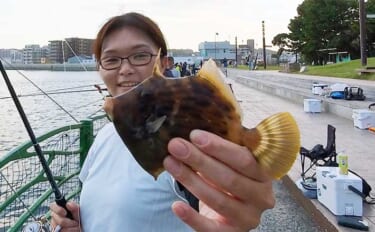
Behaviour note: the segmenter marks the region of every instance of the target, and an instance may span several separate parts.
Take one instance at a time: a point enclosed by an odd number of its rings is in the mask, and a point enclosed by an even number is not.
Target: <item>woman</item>
[[[164,160],[164,166],[167,171],[162,173],[156,180],[139,166],[116,132],[111,122],[101,130],[91,148],[80,175],[82,186],[80,206],[72,202],[67,203],[67,208],[72,212],[74,221],[65,217],[66,211],[55,204],[51,205],[53,227],[59,226],[64,231],[138,231],[246,231],[257,226],[263,211],[274,206],[271,178],[259,167],[251,153],[247,149],[205,131],[195,130],[190,133],[190,142],[179,138],[172,139],[167,146],[171,155]],[[116,96],[132,88],[151,75],[156,56],[161,48],[162,72],[167,62],[167,52],[166,43],[158,26],[150,19],[138,13],[129,13],[112,18],[102,27],[97,36],[94,51],[98,62],[99,72],[111,95]],[[200,200],[198,213],[185,201],[185,194],[178,189],[175,179]]]

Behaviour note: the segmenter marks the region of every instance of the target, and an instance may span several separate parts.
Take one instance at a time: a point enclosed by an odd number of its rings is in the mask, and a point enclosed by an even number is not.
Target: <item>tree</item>
[[[323,63],[325,58],[323,54],[320,52],[322,49],[335,48],[339,51],[347,51],[355,57],[359,57],[359,31],[358,20],[359,16],[358,11],[358,0],[305,0],[297,9],[298,16],[290,20],[290,23],[288,27],[291,32],[288,37],[292,42],[295,50],[297,50],[301,52],[307,62]]]
[[[292,51],[294,52],[296,56],[296,61],[294,62],[297,62],[297,55],[299,51],[298,42],[292,40],[290,34],[284,33],[280,33],[275,36],[272,41],[272,44],[279,47],[279,49],[277,53],[277,59],[279,64],[280,55],[285,51]]]
[[[368,56],[375,56],[375,19],[367,19],[367,27],[366,25],[367,30],[367,34],[368,52]],[[366,8],[367,14],[375,14],[375,0],[368,0],[366,4]]]
[[[278,34],[273,38],[272,43],[274,46],[278,46],[279,48],[276,55],[277,59],[277,63],[281,62],[280,61],[280,57],[284,50],[289,50],[290,46],[290,42],[289,35],[286,33],[281,33],[279,34]]]
[[[291,33],[281,33],[275,36],[272,42],[274,45],[279,46],[279,55],[285,50],[297,52],[301,53],[306,62],[313,62],[316,64],[324,64],[327,60],[327,51],[348,51],[353,59],[360,58],[359,16],[359,0],[304,0],[304,2],[298,6],[297,10],[298,16],[291,19],[288,27]],[[375,56],[375,19],[366,19],[368,56]],[[375,14],[375,0],[368,0],[365,7],[368,14]]]

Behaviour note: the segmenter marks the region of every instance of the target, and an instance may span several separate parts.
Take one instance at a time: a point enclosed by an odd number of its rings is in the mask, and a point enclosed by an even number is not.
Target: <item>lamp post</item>
[[[262,38],[263,42],[263,57],[264,69],[266,69],[266,52],[265,37],[265,23],[266,22],[262,21],[262,34],[263,40]]]
[[[216,32],[215,35],[214,49],[215,49],[214,53],[215,63],[216,61],[216,36],[220,35],[218,34],[220,33]]]
[[[237,36],[235,36],[235,67],[237,67],[237,55],[238,57],[237,50],[237,46],[238,48],[237,43]]]

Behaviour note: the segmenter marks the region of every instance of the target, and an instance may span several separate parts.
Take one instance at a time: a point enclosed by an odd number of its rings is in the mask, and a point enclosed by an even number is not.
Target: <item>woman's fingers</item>
[[[219,226],[216,221],[201,215],[193,209],[190,206],[183,202],[178,201],[178,202],[173,203],[172,207],[172,211],[183,221],[187,224],[195,230],[193,231],[198,231],[213,232],[220,231],[224,232],[227,231],[222,229],[221,227],[219,231]]]
[[[66,217],[67,213],[65,209],[63,207],[59,206],[55,203],[50,204],[51,214],[52,219],[51,222],[52,228],[56,228],[59,225],[61,228],[60,232],[79,231],[79,225],[79,207],[76,203],[72,202],[68,202],[66,206],[68,210],[72,213],[73,217],[73,220]]]
[[[238,227],[242,227],[248,226],[249,220],[253,222],[250,224],[255,224],[259,223],[260,217],[260,212],[261,212],[258,208],[239,201],[226,193],[217,189],[215,186],[211,185],[206,182],[195,172],[184,164],[177,160],[173,157],[169,156],[164,161],[164,166],[174,177],[177,180],[187,188],[188,188],[190,192],[194,194],[195,196],[221,215],[225,215],[229,224],[235,225],[231,223],[237,221]],[[250,217],[249,215],[255,215]],[[244,222],[247,224],[242,224]]]
[[[203,179],[207,180],[207,182],[212,183],[217,188],[221,189],[225,192],[229,193],[233,196],[243,200],[249,198],[257,199],[259,196],[263,196],[259,201],[254,202],[254,205],[264,206],[264,203],[273,207],[274,201],[266,202],[273,197],[263,197],[265,191],[272,192],[272,186],[267,182],[259,182],[254,178],[250,178],[227,166],[230,166],[217,159],[204,153],[193,145],[185,140],[176,138],[172,140],[168,148],[172,156],[186,164],[201,175]],[[251,154],[247,150],[237,145],[236,146],[232,146],[235,150],[230,152],[237,152],[232,156],[237,156],[237,153],[244,152],[244,157],[251,157]],[[257,165],[254,159],[255,169]],[[257,188],[252,187],[257,184]],[[240,166],[240,163],[235,165]],[[217,148],[212,150],[217,150]]]
[[[254,157],[246,147],[240,146],[236,144],[222,138],[214,134],[201,130],[193,130],[190,135],[190,139],[193,144],[197,146],[200,150],[209,155],[219,160],[247,177],[261,181],[266,181],[270,179],[270,177],[265,170],[260,167],[257,163]]]
[[[206,205],[209,210],[210,214],[214,213],[215,217],[193,214],[187,207],[179,204],[175,205],[174,212],[183,220],[197,230],[210,231],[227,231],[222,228],[229,228],[228,231],[245,231],[256,227],[259,223],[262,212],[266,209],[274,207],[275,201],[272,189],[272,178],[259,165],[251,153],[248,149],[221,138],[211,133],[194,129],[190,136],[191,142],[185,140],[180,138],[175,138],[170,141],[168,145],[168,150],[171,155],[164,160],[164,167],[170,172],[172,176],[182,184],[202,202]]]

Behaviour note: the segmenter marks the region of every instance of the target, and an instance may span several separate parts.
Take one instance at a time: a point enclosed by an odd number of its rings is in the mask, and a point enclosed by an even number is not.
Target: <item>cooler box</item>
[[[354,109],[353,112],[352,116],[354,124],[354,126],[360,129],[367,129],[370,127],[375,127],[375,111],[373,111],[365,109]]]
[[[339,167],[317,167],[316,171],[317,175],[317,195],[318,201],[326,207],[335,215],[362,216],[363,212],[363,205],[362,198],[347,187],[350,185],[362,192],[362,180],[357,176],[350,172],[346,175],[339,175]]]
[[[317,112],[321,112],[321,100],[315,99],[304,99],[304,111],[307,112],[311,112],[315,113]]]
[[[312,87],[312,93],[316,95],[321,95],[323,93],[323,89],[329,86],[326,84],[321,84],[317,83],[319,84],[313,84]]]

